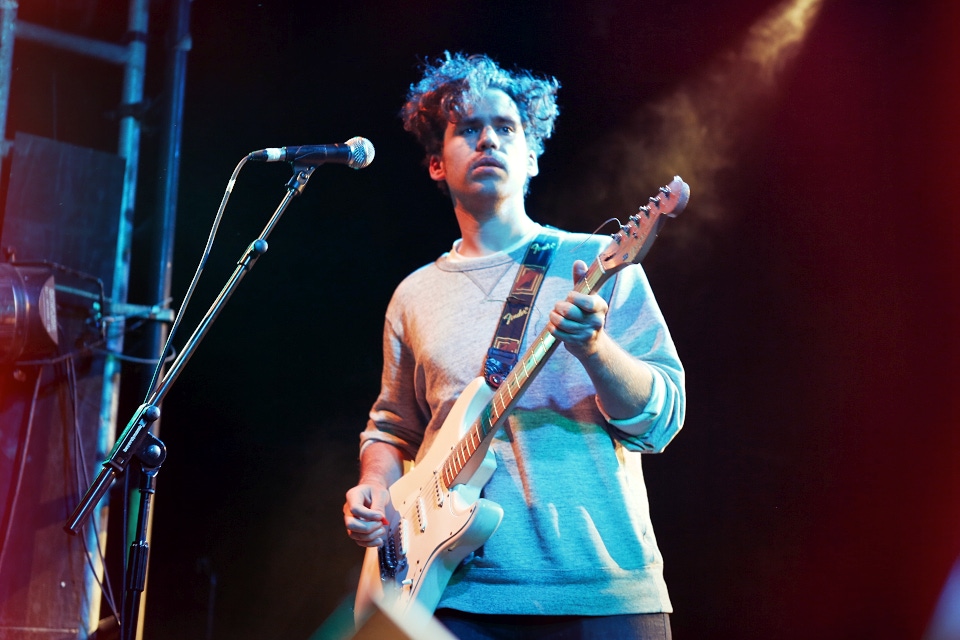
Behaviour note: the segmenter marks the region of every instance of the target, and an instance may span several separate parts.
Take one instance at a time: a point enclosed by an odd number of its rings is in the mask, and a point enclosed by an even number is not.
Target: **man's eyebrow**
[[[492,121],[496,124],[512,124],[517,125],[521,123],[519,119],[509,115],[501,115],[499,116],[493,116]],[[485,119],[477,117],[465,117],[459,120],[458,124],[471,126],[479,124]]]

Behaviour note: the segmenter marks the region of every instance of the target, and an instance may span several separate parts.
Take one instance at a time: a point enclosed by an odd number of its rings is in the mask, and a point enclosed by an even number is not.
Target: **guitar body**
[[[502,520],[503,511],[496,503],[480,498],[481,491],[496,469],[496,462],[488,447],[474,455],[460,473],[452,487],[446,488],[441,480],[440,469],[467,429],[487,405],[494,392],[482,378],[477,378],[461,393],[423,460],[390,487],[391,501],[394,510],[385,546],[367,548],[362,565],[354,612],[358,625],[371,614],[376,604],[381,604],[402,615],[415,601],[429,612],[433,612],[455,569],[491,536]]]

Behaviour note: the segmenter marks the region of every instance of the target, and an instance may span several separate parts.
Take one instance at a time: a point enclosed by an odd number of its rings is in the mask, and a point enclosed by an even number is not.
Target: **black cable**
[[[76,457],[80,462],[75,466],[76,472],[76,490],[78,496],[83,487],[90,485],[89,470],[82,444],[82,435],[78,415],[79,400],[77,396],[78,386],[74,361],[70,359],[63,363],[64,373],[71,396],[71,406],[73,417],[73,439]],[[89,548],[84,547],[84,553],[87,564],[99,587],[105,601],[112,614],[119,624],[119,615],[116,608],[113,590],[109,578],[109,573],[106,569],[106,557],[102,547],[98,521],[94,520],[92,524],[96,551],[103,570],[103,580],[99,575]]]
[[[236,166],[232,173],[219,206],[200,260],[196,271],[190,283],[182,304],[174,320],[152,377],[147,389],[144,403],[148,403],[159,380],[165,359],[161,357],[171,351],[172,342],[195,290],[208,259],[228,201],[232,193],[238,174],[250,156],[245,156]]]

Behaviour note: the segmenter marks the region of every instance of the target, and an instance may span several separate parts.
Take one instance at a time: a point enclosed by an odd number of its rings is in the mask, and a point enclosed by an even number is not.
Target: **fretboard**
[[[554,336],[545,327],[501,384],[490,401],[457,444],[443,463],[441,473],[443,481],[447,487],[452,486],[456,478],[485,441],[493,437],[549,357],[559,344]],[[590,294],[596,291],[612,274],[603,270],[599,257],[590,267],[584,277],[573,287],[578,292]]]

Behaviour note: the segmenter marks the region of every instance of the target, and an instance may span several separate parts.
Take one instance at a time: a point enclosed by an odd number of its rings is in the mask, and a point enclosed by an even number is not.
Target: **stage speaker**
[[[397,612],[384,602],[374,600],[374,613],[360,625],[356,632],[351,638],[355,640],[457,640],[452,634],[425,609],[414,602],[402,613]]]
[[[70,536],[62,529],[104,457],[106,448],[101,408],[104,391],[104,356],[96,350],[101,328],[96,299],[110,289],[116,261],[125,162],[118,156],[18,133],[14,141],[7,195],[0,228],[0,347],[0,615],[0,640],[69,640],[87,638],[99,622],[101,593],[96,577],[101,560],[97,548],[105,543],[105,512],[92,519],[83,536]]]

